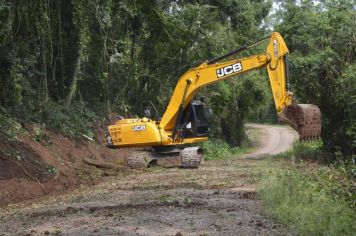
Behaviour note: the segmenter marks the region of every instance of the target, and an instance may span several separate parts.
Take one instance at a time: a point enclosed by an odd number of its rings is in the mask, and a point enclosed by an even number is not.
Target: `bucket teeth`
[[[279,115],[280,120],[284,121],[290,125],[299,133],[301,141],[309,141],[316,140],[320,139],[321,129],[321,114],[320,109],[316,105],[310,104],[293,104],[284,108],[284,109]]]

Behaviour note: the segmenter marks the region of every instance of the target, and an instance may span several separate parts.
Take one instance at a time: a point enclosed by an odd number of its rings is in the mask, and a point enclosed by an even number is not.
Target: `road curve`
[[[258,157],[268,155],[273,155],[285,152],[292,148],[293,143],[297,141],[299,136],[298,133],[291,128],[287,126],[266,125],[256,124],[247,124],[246,127],[251,128],[256,128],[262,130],[262,135],[260,138],[258,147],[251,153],[245,156],[248,157]]]

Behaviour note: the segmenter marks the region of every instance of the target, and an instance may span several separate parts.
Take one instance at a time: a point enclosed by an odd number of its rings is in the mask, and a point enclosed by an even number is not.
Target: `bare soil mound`
[[[43,130],[40,139],[35,135],[34,131],[35,125],[26,125],[23,132],[14,140],[10,139],[4,135],[0,134],[0,207],[26,200],[31,200],[46,195],[51,195],[65,192],[84,184],[96,184],[98,177],[109,175],[108,170],[101,170],[93,166],[88,165],[83,161],[84,159],[102,162],[109,161],[120,168],[126,154],[125,150],[120,151],[107,149],[103,143],[104,137],[103,129],[98,128],[96,134],[95,140],[91,141],[85,138],[79,139],[70,139],[54,132]],[[109,171],[117,171],[118,168]]]

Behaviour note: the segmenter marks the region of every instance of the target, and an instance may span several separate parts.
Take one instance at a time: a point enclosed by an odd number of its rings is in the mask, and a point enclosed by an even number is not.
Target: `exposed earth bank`
[[[126,154],[126,150],[119,152],[105,147],[104,142],[104,133],[102,128],[97,127],[94,139],[84,138],[70,139],[59,134],[45,130],[34,124],[32,125],[18,124],[20,130],[16,136],[12,137],[7,137],[0,132],[0,207],[20,202],[37,200],[46,197],[72,191],[77,188],[83,185],[92,185],[97,183],[100,179],[100,177],[115,174],[116,170],[110,169],[99,169],[91,165],[87,165],[86,160],[94,161],[97,163],[108,161],[120,167]]]
[[[115,176],[107,177],[100,183],[91,187],[84,187],[70,193],[56,197],[52,197],[38,204],[33,204],[29,206],[18,206],[11,208],[4,208],[0,215],[0,235],[59,235],[293,235],[288,229],[271,218],[265,213],[257,195],[254,178],[251,173],[264,155],[280,153],[287,150],[298,137],[289,127],[257,125],[252,126],[261,130],[260,147],[243,157],[233,157],[215,161],[207,161],[198,169],[161,168],[157,167],[141,172],[137,171],[121,172]]]

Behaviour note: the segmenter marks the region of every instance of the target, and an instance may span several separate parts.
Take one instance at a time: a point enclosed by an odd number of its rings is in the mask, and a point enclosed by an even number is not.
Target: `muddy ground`
[[[67,194],[49,198],[44,201],[34,204],[13,206],[1,209],[0,218],[0,235],[293,235],[286,226],[280,224],[273,219],[265,212],[256,192],[255,178],[252,172],[263,156],[273,153],[283,152],[288,149],[297,137],[290,128],[273,126],[254,126],[262,130],[262,137],[259,142],[260,147],[243,157],[233,157],[216,161],[207,161],[198,169],[161,168],[157,167],[144,171],[137,171],[123,172],[115,176],[107,177],[100,183],[91,187],[83,187]]]

